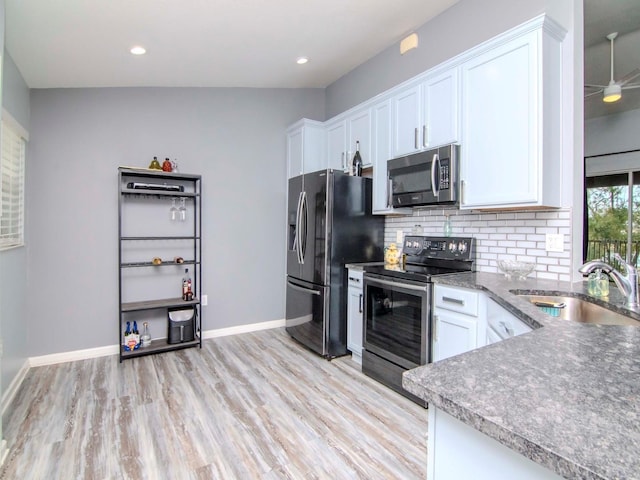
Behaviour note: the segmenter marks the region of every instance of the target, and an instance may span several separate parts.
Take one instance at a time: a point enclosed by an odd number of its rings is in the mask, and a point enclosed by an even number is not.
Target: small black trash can
[[[186,308],[182,307],[168,309],[168,344],[174,344],[193,341],[195,338],[195,318],[196,312],[195,307],[190,307]]]

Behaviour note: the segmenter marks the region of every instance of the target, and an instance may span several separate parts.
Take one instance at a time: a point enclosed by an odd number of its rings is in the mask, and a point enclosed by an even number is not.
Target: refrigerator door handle
[[[301,212],[302,208],[301,208],[303,196],[304,192],[300,192],[297,206],[296,217],[295,235],[294,242],[294,247],[296,251],[297,259],[299,264],[302,263],[301,244],[301,235],[300,231],[301,227]]]
[[[295,290],[314,295],[320,296],[321,292],[317,290],[303,287],[295,284],[289,281],[287,281],[287,285],[291,288]]]
[[[307,233],[307,220],[308,216],[307,197],[305,190],[301,194],[301,224],[303,225],[302,230],[302,239],[300,243],[300,263],[304,265],[304,259],[306,255]]]

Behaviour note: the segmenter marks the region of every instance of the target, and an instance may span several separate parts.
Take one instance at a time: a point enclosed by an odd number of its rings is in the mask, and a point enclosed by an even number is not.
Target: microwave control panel
[[[440,159],[440,179],[439,186],[440,190],[448,190],[450,186],[450,158]]]

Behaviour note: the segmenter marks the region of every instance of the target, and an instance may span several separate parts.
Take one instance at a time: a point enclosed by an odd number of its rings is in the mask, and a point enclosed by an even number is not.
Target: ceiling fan
[[[609,103],[618,101],[622,96],[622,90],[637,88],[640,88],[640,84],[630,82],[640,75],[640,68],[636,68],[617,81],[614,80],[614,39],[618,36],[618,32],[614,32],[605,37],[611,42],[611,75],[609,85],[603,85],[585,84],[585,88],[590,89],[598,89],[596,90],[585,94],[585,98],[591,97],[603,93],[603,101]]]

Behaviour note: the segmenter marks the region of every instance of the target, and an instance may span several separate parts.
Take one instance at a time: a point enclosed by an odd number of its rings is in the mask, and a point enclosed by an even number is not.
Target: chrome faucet
[[[636,268],[632,265],[626,262],[619,254],[615,253],[614,258],[627,270],[625,275],[616,270],[610,265],[601,260],[593,260],[585,263],[579,268],[579,272],[585,276],[597,269],[601,269],[603,273],[606,273],[613,281],[626,298],[625,307],[636,310],[640,309],[640,301],[638,287],[638,273]]]

